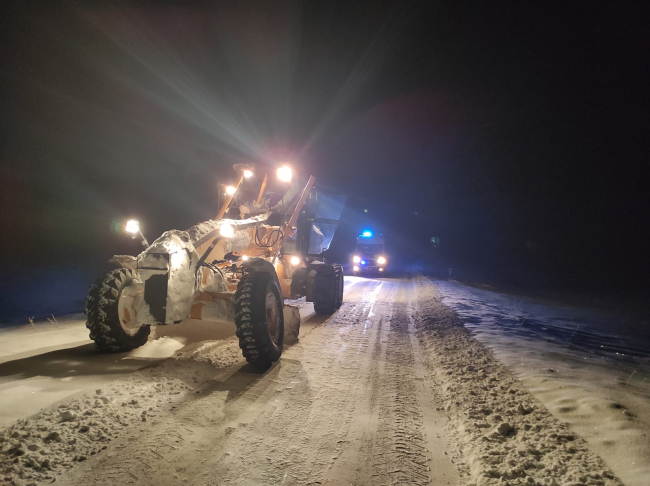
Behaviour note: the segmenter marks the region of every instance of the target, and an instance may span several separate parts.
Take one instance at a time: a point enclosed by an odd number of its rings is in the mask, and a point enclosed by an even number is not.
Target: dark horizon
[[[354,234],[365,221],[385,229],[401,261],[452,267],[481,279],[529,287],[617,293],[647,291],[646,208],[650,206],[647,189],[648,59],[648,6],[611,4],[587,5],[511,3],[473,6],[427,2],[225,2],[189,7],[171,2],[72,2],[41,9],[29,4],[6,5],[1,18],[1,149],[3,250],[2,275],[3,308],[28,313],[29,295],[80,294],[90,274],[115,253],[137,253],[139,245],[112,230],[112,221],[137,215],[151,241],[168,229],[182,229],[215,216],[217,183],[234,179],[233,163],[245,161],[270,165],[289,160],[304,174],[315,173],[321,186],[350,195],[347,216],[330,252],[340,260],[351,254]],[[441,238],[441,249],[429,247],[432,235]]]

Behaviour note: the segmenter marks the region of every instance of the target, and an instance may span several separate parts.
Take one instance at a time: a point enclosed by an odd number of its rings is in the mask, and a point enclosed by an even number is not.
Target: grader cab
[[[284,300],[305,297],[307,302],[314,302],[315,313],[329,315],[341,307],[343,296],[343,273],[341,265],[324,263],[322,253],[329,248],[345,202],[343,197],[317,193],[313,176],[302,189],[295,181],[276,205],[270,206],[270,198],[265,197],[266,175],[256,201],[242,205],[240,213],[245,219],[227,219],[236,191],[253,168],[234,166],[242,174],[236,190],[231,192],[215,219],[198,224],[186,231],[168,230],[149,246],[143,238],[146,248],[138,257],[116,256],[111,260],[121,267],[98,278],[90,288],[86,306],[87,324],[91,338],[101,351],[122,352],[141,346],[147,341],[151,326],[177,325],[188,319],[210,321],[217,325],[234,322],[243,356],[250,362],[268,364],[279,359],[285,340],[285,329],[296,340],[301,319],[297,307],[285,304]],[[141,235],[136,223],[130,221],[130,233]],[[287,168],[281,168],[277,176],[287,179]]]

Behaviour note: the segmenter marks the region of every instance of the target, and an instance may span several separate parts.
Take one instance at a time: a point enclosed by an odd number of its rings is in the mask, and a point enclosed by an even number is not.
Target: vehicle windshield
[[[357,244],[357,252],[364,253],[379,253],[383,251],[383,245],[379,244]]]

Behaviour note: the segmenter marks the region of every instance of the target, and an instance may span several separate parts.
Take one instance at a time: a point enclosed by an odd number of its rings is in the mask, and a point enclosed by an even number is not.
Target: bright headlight
[[[290,260],[291,265],[293,265],[295,266],[300,264],[300,258],[296,256],[292,256]]]
[[[286,166],[283,166],[278,169],[277,174],[278,179],[283,182],[290,182],[292,178],[292,171],[290,167]]]
[[[137,234],[139,231],[139,222],[136,220],[128,220],[126,224],[125,231],[128,233]]]
[[[353,265],[353,271],[358,271],[359,269],[359,267],[355,265],[354,267]]]
[[[356,255],[353,258],[353,262],[355,263],[359,263],[360,261],[360,257]]]
[[[220,228],[220,232],[221,236],[228,238],[232,237],[233,236],[235,231],[233,226],[227,223],[223,223]]]
[[[386,263],[386,259],[382,256],[381,256],[377,259],[377,263],[381,265],[381,264],[385,264]]]

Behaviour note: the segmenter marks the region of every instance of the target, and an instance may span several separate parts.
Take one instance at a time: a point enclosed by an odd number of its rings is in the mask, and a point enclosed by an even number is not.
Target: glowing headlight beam
[[[381,265],[385,264],[386,262],[386,261],[385,257],[381,256],[377,258],[377,263]]]
[[[138,221],[134,219],[128,220],[125,226],[125,232],[131,234],[132,239],[139,237],[141,240],[142,245],[147,249],[149,245],[148,242],[140,230]]]
[[[284,166],[280,167],[277,172],[277,176],[280,181],[285,182],[290,182],[292,178],[292,169],[288,166]]]
[[[234,227],[231,225],[227,223],[223,223],[220,228],[220,235],[224,237],[229,238],[233,236],[235,232]]]
[[[126,224],[125,231],[128,233],[135,234],[139,233],[139,223],[138,221],[133,219],[134,220],[128,220]]]

